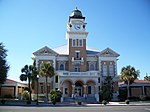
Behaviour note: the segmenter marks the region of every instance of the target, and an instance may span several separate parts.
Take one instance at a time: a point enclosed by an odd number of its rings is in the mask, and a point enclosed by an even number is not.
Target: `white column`
[[[18,97],[18,83],[15,87],[15,91],[14,89],[15,93],[15,97]]]
[[[97,102],[99,102],[99,98],[98,89],[98,85],[95,85],[95,97]]]
[[[116,77],[118,75],[117,72],[117,59],[113,62],[115,62],[115,71]]]
[[[99,71],[101,72],[101,61],[99,56],[99,65],[98,63],[99,67]]]
[[[56,69],[56,61],[57,60],[53,59],[53,65],[55,71]]]
[[[143,85],[142,87],[142,92],[144,96],[145,94],[145,90]]]
[[[39,59],[36,59],[36,66],[38,69],[38,63]]]

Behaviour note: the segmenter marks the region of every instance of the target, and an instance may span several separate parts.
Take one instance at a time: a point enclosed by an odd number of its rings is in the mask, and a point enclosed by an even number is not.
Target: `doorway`
[[[78,80],[75,84],[75,96],[80,97],[81,97],[83,93],[82,90],[82,85],[84,85],[80,82]]]

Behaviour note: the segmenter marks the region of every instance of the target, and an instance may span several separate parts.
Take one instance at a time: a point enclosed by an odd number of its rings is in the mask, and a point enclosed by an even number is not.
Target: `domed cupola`
[[[77,6],[76,9],[73,10],[70,16],[71,17],[82,17],[82,12],[81,11],[77,9]]]
[[[81,11],[77,9],[77,6],[72,12],[70,16],[70,18],[75,18],[79,19],[77,18],[81,19],[85,19],[86,18],[82,16],[82,12]]]

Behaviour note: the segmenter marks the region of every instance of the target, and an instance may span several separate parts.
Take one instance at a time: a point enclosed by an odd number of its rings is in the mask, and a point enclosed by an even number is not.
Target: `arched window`
[[[64,64],[60,64],[60,70],[64,70]]]
[[[92,63],[90,65],[90,71],[94,71],[95,69],[95,65],[96,64]]]

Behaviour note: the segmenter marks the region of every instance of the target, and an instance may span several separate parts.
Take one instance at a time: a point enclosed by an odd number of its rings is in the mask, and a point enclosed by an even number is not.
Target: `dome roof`
[[[82,14],[82,12],[76,8],[76,9],[73,10],[70,16],[71,17],[76,17],[74,18],[83,17]]]

